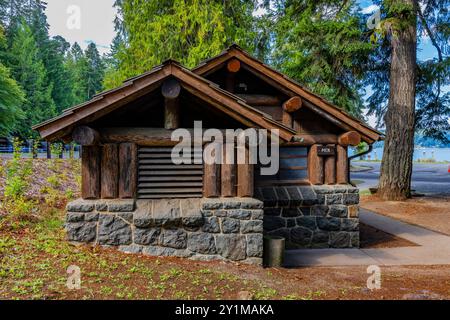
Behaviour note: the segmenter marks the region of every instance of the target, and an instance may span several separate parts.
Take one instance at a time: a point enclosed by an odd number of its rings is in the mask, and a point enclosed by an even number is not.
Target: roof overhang
[[[141,75],[128,80],[120,87],[96,95],[92,100],[64,111],[61,115],[33,127],[44,139],[51,140],[61,139],[70,135],[73,129],[77,126],[86,124],[96,120],[113,111],[151,92],[160,86],[163,80],[171,76],[177,78],[184,89],[207,102],[213,107],[221,111],[246,126],[266,129],[270,131],[277,130],[280,138],[285,141],[290,141],[295,134],[294,130],[273,119],[268,115],[246,104],[244,100],[220,88],[215,84],[194,73],[172,60],[168,60],[164,63]]]
[[[345,130],[350,131],[355,131],[361,134],[362,140],[370,144],[384,139],[384,134],[369,126],[359,119],[352,116],[340,108],[332,104],[319,95],[313,93],[298,83],[251,56],[237,45],[233,45],[217,56],[202,62],[196,67],[192,69],[193,72],[204,77],[223,67],[232,58],[237,59],[243,63],[243,68],[275,87],[288,96],[293,96],[298,95],[306,102],[305,106]]]

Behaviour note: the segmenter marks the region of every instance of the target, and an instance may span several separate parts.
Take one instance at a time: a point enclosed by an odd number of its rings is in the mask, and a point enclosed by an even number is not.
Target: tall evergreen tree
[[[56,115],[56,108],[51,95],[52,91],[52,84],[48,84],[46,80],[47,79],[45,67],[43,62],[39,56],[37,45],[30,28],[24,21],[18,28],[10,49],[10,57],[14,57],[9,64],[13,75],[26,93],[26,101],[23,105],[23,110],[26,116],[17,129],[17,133],[24,138],[32,135],[31,126]]]
[[[253,9],[256,1],[235,0],[231,1],[181,0],[158,1],[120,0],[115,3],[119,9],[120,17],[117,29],[121,31],[126,39],[126,45],[119,47],[119,51],[116,56],[119,62],[118,70],[110,69],[106,75],[105,86],[112,87],[117,85],[126,78],[143,72],[169,58],[175,59],[189,67],[193,67],[200,61],[219,53],[229,44],[236,42],[247,48],[251,46],[252,18]]]
[[[67,70],[69,71],[71,82],[73,85],[72,93],[73,95],[73,104],[79,104],[88,100],[88,85],[86,75],[88,71],[88,63],[83,51],[79,45],[79,44],[75,42],[70,49],[67,55],[66,66]]]
[[[4,136],[9,134],[13,131],[19,120],[23,119],[24,115],[21,109],[22,104],[24,101],[24,94],[17,82],[11,77],[10,72],[1,62],[0,64],[0,136]],[[0,25],[0,48],[4,48],[5,44],[5,40],[2,28]]]
[[[411,196],[411,177],[415,130],[426,136],[446,140],[446,134],[450,128],[448,120],[450,113],[450,93],[442,89],[450,84],[450,21],[449,0],[385,0],[376,2],[381,8],[381,22],[375,32],[378,48],[374,51],[368,70],[368,82],[372,87],[373,93],[369,100],[370,111],[386,124],[386,136],[379,188],[379,193],[382,198],[392,200],[400,200]],[[417,46],[424,40],[429,41],[435,49],[437,58],[424,61],[417,60]]]
[[[86,76],[87,82],[87,96],[89,100],[97,93],[101,90],[103,86],[104,70],[105,67],[102,58],[99,53],[95,44],[96,43],[90,43],[87,48],[85,52],[85,56],[87,64]]]
[[[358,15],[355,1],[327,0],[312,1],[304,0],[292,0],[288,1],[275,1],[276,5],[270,16],[275,25],[275,33],[274,64],[293,78],[306,85],[313,91],[325,97],[337,105],[349,111],[356,116],[360,116],[363,107],[362,92],[362,84],[367,58],[373,46],[365,39],[362,20]]]

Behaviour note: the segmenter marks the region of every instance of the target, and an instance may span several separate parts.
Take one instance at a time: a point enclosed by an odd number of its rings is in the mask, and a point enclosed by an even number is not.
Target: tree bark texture
[[[396,29],[390,36],[390,43],[392,49],[390,71],[390,90],[388,108],[385,116],[386,132],[378,194],[383,200],[403,200],[411,196],[411,181],[413,157],[415,118],[415,94],[416,72],[416,52],[417,40],[416,35],[417,29],[415,17],[408,25]],[[416,0],[396,0],[395,2],[417,6]]]

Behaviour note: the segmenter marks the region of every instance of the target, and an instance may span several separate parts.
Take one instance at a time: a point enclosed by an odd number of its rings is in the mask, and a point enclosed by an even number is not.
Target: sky
[[[50,26],[50,33],[52,36],[61,35],[71,43],[77,42],[85,49],[90,42],[96,43],[100,52],[104,53],[108,52],[110,44],[115,34],[113,21],[117,11],[113,7],[114,0],[46,0],[48,4],[46,12]],[[427,38],[423,37],[418,55],[420,60],[426,60],[435,57],[436,52]],[[360,0],[359,4],[365,14],[373,12],[378,8],[369,0]],[[256,14],[262,14],[262,10],[258,10]]]
[[[48,22],[50,26],[49,31],[51,36],[59,35],[63,37],[70,43],[78,42],[84,50],[90,42],[94,42],[97,46],[100,53],[104,53],[108,52],[111,43],[115,35],[114,26],[113,22],[117,11],[113,7],[114,0],[45,0],[48,3],[46,11]]]

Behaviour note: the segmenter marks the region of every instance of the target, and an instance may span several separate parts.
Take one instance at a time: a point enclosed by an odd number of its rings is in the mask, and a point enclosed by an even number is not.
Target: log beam
[[[227,70],[231,73],[236,73],[240,70],[241,66],[241,64],[239,60],[234,58],[232,59],[230,59],[227,64]]]
[[[74,129],[72,133],[72,137],[73,141],[83,146],[92,146],[97,145],[100,141],[100,134],[95,130],[87,126],[79,126]]]
[[[97,146],[83,146],[82,158],[81,177],[81,195],[83,199],[98,199],[100,196],[100,148]]]
[[[106,144],[102,146],[101,165],[101,198],[106,199],[112,199],[118,197],[118,189],[119,169],[119,165],[118,144]]]
[[[261,106],[278,106],[282,103],[279,97],[275,96],[259,94],[237,94],[239,97],[246,101],[246,103],[250,105]]]
[[[308,153],[308,172],[310,183],[316,185],[320,185],[324,183],[324,159],[318,155],[318,144],[315,144],[310,147],[310,149]]]
[[[343,146],[357,146],[361,141],[361,135],[358,133],[354,131],[350,131],[343,134],[338,137],[338,143]]]
[[[282,106],[284,111],[290,113],[294,112],[298,110],[302,107],[302,101],[300,97],[299,96],[295,96],[293,97],[292,97],[285,102],[284,102]]]
[[[348,184],[348,170],[349,170],[348,166],[348,162],[347,147],[341,145],[337,145],[336,152],[336,180],[338,184]]]

